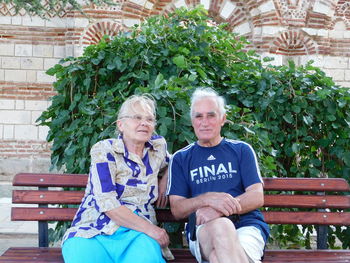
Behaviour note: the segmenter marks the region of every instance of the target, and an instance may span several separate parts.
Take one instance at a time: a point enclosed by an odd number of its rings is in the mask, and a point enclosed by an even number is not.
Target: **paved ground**
[[[37,222],[31,222],[29,221],[25,222],[21,221],[15,222],[11,221],[11,191],[11,184],[6,182],[0,182],[0,255],[4,253],[7,248],[15,246],[38,246],[37,235],[38,229]]]

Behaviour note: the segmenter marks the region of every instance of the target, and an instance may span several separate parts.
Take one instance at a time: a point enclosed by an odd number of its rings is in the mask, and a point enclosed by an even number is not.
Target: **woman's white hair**
[[[136,105],[140,106],[143,111],[151,113],[155,118],[156,116],[156,102],[150,94],[146,93],[145,93],[141,95],[133,95],[126,99],[121,106],[118,113],[117,120],[119,120],[123,119],[123,117],[127,116],[132,112],[137,113],[136,106]],[[117,134],[118,132],[118,126],[117,128]]]
[[[221,117],[226,113],[225,104],[226,106],[225,99],[217,93],[214,89],[210,88],[197,88],[192,95],[191,99],[190,114],[191,120],[193,116],[193,107],[196,102],[202,100],[202,99],[211,98],[216,102],[219,110],[220,116]]]
[[[126,99],[121,106],[119,110],[117,120],[121,119],[125,116],[131,113],[129,112],[132,111],[136,113],[135,106],[137,105],[141,107],[144,110],[151,113],[155,118],[156,114],[156,103],[154,99],[153,99],[151,95],[144,93],[146,94],[138,95],[133,95]]]

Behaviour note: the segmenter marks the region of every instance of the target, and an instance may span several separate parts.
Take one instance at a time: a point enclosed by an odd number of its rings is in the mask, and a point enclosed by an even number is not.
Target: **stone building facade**
[[[78,12],[62,12],[58,15],[47,13],[47,20],[29,16],[23,11],[16,15],[13,6],[0,3],[0,181],[9,180],[17,172],[49,171],[50,145],[45,140],[48,129],[36,126],[36,120],[49,104],[49,98],[55,94],[52,85],[54,78],[46,75],[45,71],[54,65],[62,58],[69,56],[80,56],[87,45],[97,43],[104,34],[112,35],[142,21],[149,16],[169,12],[182,6],[189,7],[201,4],[208,10],[211,17],[218,22],[228,22],[232,31],[245,36],[250,42],[249,49],[254,49],[263,56],[273,57],[275,65],[281,65],[292,59],[298,65],[304,64],[311,59],[340,85],[350,88],[350,0],[114,0],[116,6],[84,6],[87,17]]]

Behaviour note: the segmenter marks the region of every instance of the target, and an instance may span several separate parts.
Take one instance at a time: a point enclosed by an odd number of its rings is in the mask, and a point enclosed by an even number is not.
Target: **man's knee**
[[[216,233],[225,234],[225,236],[236,232],[235,226],[234,225],[231,220],[225,217],[221,217],[211,221],[211,222],[208,223],[208,231]]]
[[[213,245],[214,247],[216,242],[217,242],[221,244],[225,244],[225,243],[229,244],[234,241],[239,239],[238,238],[236,228],[230,219],[223,217],[216,219],[208,223],[207,223],[203,229],[206,233],[206,238],[208,238],[212,240]]]

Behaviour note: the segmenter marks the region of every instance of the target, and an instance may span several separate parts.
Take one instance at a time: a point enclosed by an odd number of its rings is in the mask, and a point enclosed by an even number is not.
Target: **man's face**
[[[221,141],[221,128],[224,124],[226,120],[226,115],[221,116],[218,106],[216,102],[213,98],[204,98],[199,100],[193,105],[192,118],[192,125],[194,129],[196,135],[198,139],[199,144],[205,146],[213,146],[217,144]]]

